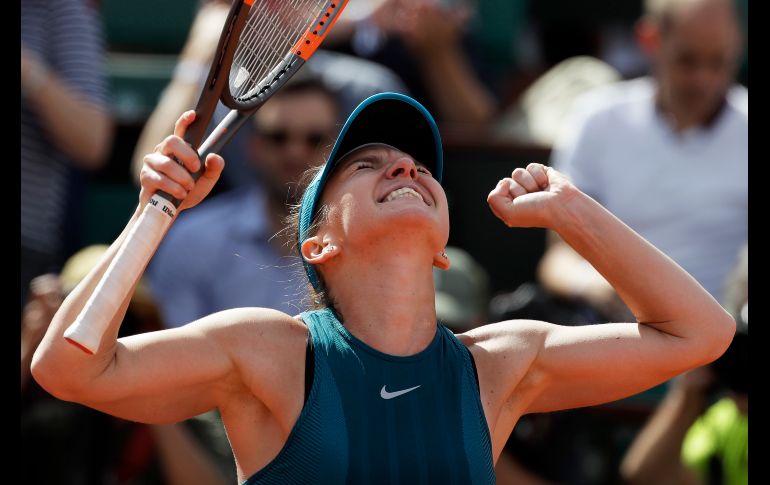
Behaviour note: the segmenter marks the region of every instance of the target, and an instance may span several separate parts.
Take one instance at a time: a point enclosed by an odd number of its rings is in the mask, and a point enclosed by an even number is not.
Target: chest
[[[297,416],[292,420],[295,400],[288,401],[288,406],[269,405],[273,421],[248,420],[247,426],[257,438],[248,446],[265,448],[264,438],[271,438],[269,458],[258,463],[251,459],[249,470],[259,470],[248,479],[248,484],[275,483],[308,483],[308,477],[324,477],[324,483],[492,483],[494,479],[489,436],[471,364],[460,348],[438,336],[427,350],[413,358],[388,356],[351,345],[343,338],[325,326],[315,334],[312,356],[312,379],[285,372],[295,366],[284,367],[284,382],[310,381],[309,393]],[[277,431],[274,435],[268,432],[272,423]]]
[[[373,483],[383,479],[392,483],[471,483],[475,474],[483,474],[492,469],[489,440],[475,382],[465,365],[453,362],[439,351],[414,361],[383,361],[364,354],[347,353],[341,360],[319,358],[308,407],[310,412],[302,415],[295,430],[311,443],[315,432],[331,453],[322,461],[333,465],[334,470],[343,470],[347,483]],[[312,410],[317,410],[324,418],[320,428],[313,427]]]

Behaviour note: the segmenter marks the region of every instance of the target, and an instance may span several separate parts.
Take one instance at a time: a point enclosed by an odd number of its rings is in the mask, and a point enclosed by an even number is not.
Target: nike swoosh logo
[[[390,392],[386,391],[386,385],[384,385],[381,390],[380,394],[381,398],[388,400],[388,399],[392,399],[412,391],[420,387],[420,385],[410,388],[394,392]]]

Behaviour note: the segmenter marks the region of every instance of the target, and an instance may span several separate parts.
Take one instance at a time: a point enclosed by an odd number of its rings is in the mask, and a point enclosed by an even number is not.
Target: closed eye
[[[374,168],[374,164],[373,164],[369,162],[356,162],[354,165],[354,170],[358,170],[368,168]]]

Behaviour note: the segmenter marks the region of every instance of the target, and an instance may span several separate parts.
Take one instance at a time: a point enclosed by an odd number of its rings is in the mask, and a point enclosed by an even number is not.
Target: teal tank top
[[[440,322],[434,340],[422,351],[412,356],[400,357],[381,353],[350,334],[329,308],[303,313],[302,318],[309,329],[313,351],[313,375],[306,401],[298,419],[281,451],[270,463],[246,480],[242,485],[294,484],[491,484],[495,482],[490,438],[480,398],[475,368],[470,351]]]

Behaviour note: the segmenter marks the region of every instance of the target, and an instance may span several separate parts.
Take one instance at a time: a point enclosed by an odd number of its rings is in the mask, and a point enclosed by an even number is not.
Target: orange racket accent
[[[317,49],[325,38],[331,28],[337,20],[341,12],[348,0],[341,0],[330,4],[325,13],[321,14],[313,26],[308,29],[294,46],[292,50],[296,55],[307,61]]]
[[[319,46],[349,0],[233,0],[204,89],[195,110],[198,117],[195,124],[187,129],[184,141],[196,148],[201,160],[205,160],[207,154],[219,151],[229,140],[232,133],[245,123],[252,114],[300,68]],[[159,190],[145,207],[75,321],[65,330],[64,339],[86,352],[96,353],[111,321],[118,313],[124,300],[158,247],[182,201]],[[232,110],[204,141],[205,129],[219,100]],[[236,98],[230,90],[234,87],[241,89]],[[200,170],[192,175],[196,181]]]

